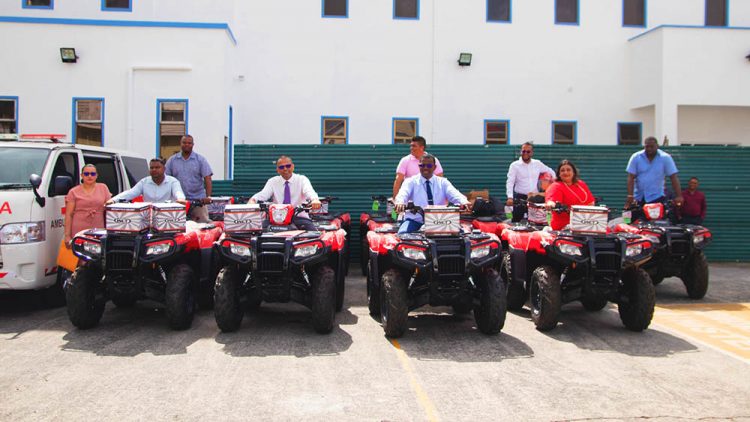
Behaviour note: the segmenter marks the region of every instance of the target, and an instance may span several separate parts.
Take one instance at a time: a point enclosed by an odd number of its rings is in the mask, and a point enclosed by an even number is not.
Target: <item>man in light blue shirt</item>
[[[446,205],[450,203],[469,207],[470,205],[466,197],[462,194],[445,178],[438,176],[434,176],[436,165],[435,157],[426,152],[422,157],[419,164],[420,174],[409,178],[405,180],[394,199],[395,209],[399,213],[404,211],[408,201],[412,201],[417,206],[424,207],[431,205]],[[423,225],[423,216],[413,213],[407,213],[404,220],[399,229],[398,233],[410,233],[418,230]]]
[[[631,156],[626,169],[628,173],[626,207],[636,202],[654,203],[663,201],[665,197],[665,177],[670,176],[673,190],[677,196],[673,199],[677,207],[681,206],[683,198],[677,169],[673,159],[668,153],[659,151],[656,138],[648,137],[644,142],[644,150],[635,153]]]
[[[193,200],[201,200],[205,205],[211,202],[210,198],[212,191],[212,170],[206,158],[199,154],[193,151],[194,141],[192,135],[184,135],[180,140],[181,151],[169,158],[166,164],[166,174],[175,177],[180,183],[183,191],[188,199]],[[191,207],[189,218],[202,223],[210,222],[208,214],[207,207]]]
[[[142,179],[132,188],[117,195],[110,199],[107,203],[112,203],[118,200],[131,200],[142,195],[145,202],[171,202],[186,203],[186,198],[181,188],[180,182],[174,177],[165,175],[165,167],[163,158],[152,158],[149,164],[150,176]]]

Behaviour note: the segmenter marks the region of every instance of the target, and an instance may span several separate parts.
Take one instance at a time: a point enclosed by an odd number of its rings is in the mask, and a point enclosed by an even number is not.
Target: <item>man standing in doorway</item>
[[[199,200],[205,204],[210,203],[210,198],[212,191],[212,170],[206,158],[197,153],[193,152],[194,140],[191,135],[187,134],[181,138],[181,151],[170,157],[166,164],[166,174],[174,177],[179,181],[184,192],[188,200]],[[189,218],[201,223],[205,223],[209,222],[208,211],[207,207],[191,207]]]
[[[537,192],[537,184],[541,173],[547,173],[554,181],[555,175],[555,171],[547,166],[539,160],[533,159],[534,148],[532,142],[527,142],[521,145],[521,156],[509,166],[506,183],[506,205],[511,206],[514,204],[514,200],[526,200],[531,192]],[[516,205],[513,209],[513,216],[512,221],[517,222],[523,219],[526,207]]]
[[[405,179],[420,174],[420,170],[419,166],[421,158],[425,154],[426,144],[425,138],[421,136],[416,136],[412,138],[410,145],[410,154],[402,158],[399,163],[396,172],[396,177],[393,186],[392,195],[394,199]],[[436,167],[433,173],[437,176],[443,176],[443,170],[439,160],[435,157],[435,163]]]
[[[665,201],[665,177],[669,176],[675,196],[674,203],[677,208],[681,207],[683,200],[681,187],[676,166],[671,156],[667,153],[659,150],[656,138],[652,136],[645,139],[643,150],[635,153],[630,157],[626,170],[628,174],[627,181],[627,187],[626,208],[635,203],[657,203]],[[633,211],[632,220],[637,220],[643,217],[641,209]]]

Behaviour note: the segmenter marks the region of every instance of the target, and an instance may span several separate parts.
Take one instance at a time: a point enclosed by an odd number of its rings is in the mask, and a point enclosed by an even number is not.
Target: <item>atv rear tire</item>
[[[70,319],[74,326],[80,329],[88,329],[97,325],[101,319],[105,306],[105,300],[97,298],[97,290],[102,277],[101,273],[98,269],[87,266],[81,266],[76,269],[66,290],[67,311]]]
[[[238,270],[235,266],[229,265],[221,269],[216,279],[214,291],[214,314],[217,325],[222,332],[231,332],[235,331],[240,327],[244,314],[244,310],[241,303],[240,296],[240,289],[242,281]]]
[[[196,284],[196,278],[193,270],[188,264],[178,264],[172,268],[167,276],[167,280],[165,296],[166,314],[169,326],[175,330],[184,330],[191,326],[195,311],[196,303],[195,296]]]
[[[507,287],[507,309],[513,311],[521,310],[523,307],[528,297],[526,293],[524,285],[515,282],[512,277],[510,254],[505,254],[502,259],[500,269],[500,274],[503,278]]]
[[[316,271],[312,279],[312,301],[311,305],[313,326],[316,332],[324,334],[330,333],[333,329],[333,325],[335,317],[336,295],[336,276],[334,270],[326,265],[322,265]]]
[[[547,265],[543,265],[535,269],[532,274],[530,284],[530,301],[531,317],[538,331],[547,331],[553,329],[558,324],[562,303],[562,295],[559,275],[555,269]]]
[[[407,281],[401,272],[395,269],[390,269],[383,274],[381,279],[380,294],[380,307],[381,323],[387,337],[395,338],[400,337],[404,334],[407,328],[408,312],[408,302]]]
[[[592,297],[584,297],[580,299],[582,304],[586,311],[592,312],[596,312],[600,311],[607,305],[608,301],[606,298]]]
[[[366,283],[367,291],[368,309],[371,316],[375,317],[379,317],[381,312],[380,305],[380,286],[375,286],[371,268],[371,264],[368,259],[367,266],[367,279]]]
[[[367,269],[369,253],[369,249],[366,236],[367,232],[367,227],[364,225],[360,225],[360,266],[362,273],[362,275],[367,276]]]
[[[655,292],[653,284],[647,272],[639,268],[629,268],[623,272],[622,277],[624,285],[626,297],[622,299],[618,305],[618,309],[621,320],[627,329],[638,332],[642,331],[649,326],[653,316],[655,303]]]
[[[709,271],[707,262],[705,256],[702,251],[694,251],[689,261],[683,271],[682,279],[687,291],[688,297],[695,300],[703,298],[707,292],[709,279]]]
[[[490,335],[499,333],[504,326],[507,308],[507,285],[495,268],[487,268],[480,276],[481,295],[480,300],[480,305],[474,308],[474,314],[476,323],[478,328],[482,333]]]
[[[344,301],[345,295],[345,284],[346,272],[344,267],[340,267],[340,269],[335,272],[336,294],[336,298],[335,311],[340,312],[343,308]]]

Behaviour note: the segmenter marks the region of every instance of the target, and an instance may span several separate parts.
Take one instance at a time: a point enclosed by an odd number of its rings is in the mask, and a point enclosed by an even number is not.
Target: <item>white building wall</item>
[[[679,130],[681,143],[696,144],[741,144],[747,142],[748,133],[750,133],[750,107],[719,107],[697,106],[679,106]]]

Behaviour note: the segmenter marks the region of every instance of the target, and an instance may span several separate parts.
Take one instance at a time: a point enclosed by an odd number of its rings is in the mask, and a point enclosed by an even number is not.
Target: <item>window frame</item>
[[[72,97],[72,118],[71,141],[73,144],[77,144],[77,124],[79,123],[78,118],[77,105],[78,101],[84,100],[85,101],[97,100],[101,101],[100,122],[83,120],[79,122],[88,123],[101,123],[101,147],[105,146],[105,97]]]
[[[558,21],[558,2],[561,0],[555,0],[554,7],[555,5],[554,15],[555,25],[576,26],[580,26],[580,0],[575,0],[576,4],[576,22],[562,22]]]
[[[578,138],[578,134],[577,121],[573,120],[553,120],[551,124],[551,145],[577,145]],[[559,124],[573,124],[573,139],[572,143],[561,143],[555,142],[555,126]]]
[[[489,12],[489,8],[490,8],[489,4],[491,0],[486,0],[486,22],[490,23],[494,23],[507,24],[512,23],[513,0],[508,0],[508,20],[502,20],[490,19]]]
[[[483,145],[511,145],[510,138],[510,119],[484,119],[483,124]],[[488,143],[488,125],[493,123],[503,123],[506,125],[505,132],[506,132],[505,143]]]
[[[634,145],[642,145],[643,141],[643,126],[642,122],[627,122],[621,121],[623,122],[617,122],[617,145],[633,146]],[[638,143],[622,143],[622,139],[621,130],[622,125],[637,125],[638,127],[639,136]]]
[[[396,121],[415,121],[415,136],[419,136],[419,118],[413,117],[393,117],[392,120],[391,137],[392,145],[404,145],[402,144],[398,144],[394,141],[396,141],[396,133],[395,135],[396,127]],[[410,144],[408,142],[404,144]]]
[[[320,145],[349,145],[349,116],[342,116],[326,115],[321,117],[321,127],[320,132],[321,138]],[[344,120],[345,127],[344,144],[325,144],[324,140],[326,139],[325,132],[325,124],[326,120]]]
[[[132,12],[133,4],[133,0],[128,0],[129,6],[128,8],[110,7],[106,5],[107,0],[101,0],[101,11],[114,12]]]
[[[23,9],[27,9],[48,10],[53,10],[54,8],[54,0],[49,0],[50,4],[49,6],[41,6],[27,5],[27,0],[21,0]]]
[[[421,1],[419,0],[415,0],[416,2],[416,17],[407,17],[397,16],[396,14],[397,6],[396,8],[398,0],[393,0],[393,19],[396,20],[420,20],[421,13]]]
[[[51,168],[49,184],[47,193],[49,197],[65,196],[68,193],[58,195],[54,195],[55,187],[54,179],[58,176],[70,175],[74,186],[75,186],[81,183],[80,176],[80,172],[84,166],[79,163],[79,157],[77,153],[70,151],[63,151],[54,158],[54,164],[49,168]],[[65,158],[69,158],[72,163],[72,173],[68,171],[69,169],[66,165],[64,170],[66,174],[61,174],[57,171],[58,163],[61,162],[65,165]]]
[[[345,14],[343,15],[326,15],[325,10],[325,6],[326,0],[321,0],[321,17],[324,18],[331,18],[348,19],[349,17],[349,0],[344,0],[345,2]]]
[[[713,25],[708,23],[708,19],[709,3],[712,0],[704,0],[704,26],[712,28],[725,28],[729,27],[729,18],[730,0],[720,0],[724,2],[724,21],[722,25]]]
[[[0,101],[14,101],[15,106],[14,109],[14,117],[15,127],[15,134],[20,134],[19,121],[19,96],[0,96]],[[1,121],[7,122],[12,120],[5,119]]]
[[[644,2],[643,3],[643,24],[639,25],[635,24],[625,24],[625,4],[630,0],[623,0],[622,7],[622,26],[628,28],[643,28],[647,27],[648,21],[648,0],[640,0]]]
[[[161,145],[161,126],[162,122],[161,117],[161,104],[171,102],[185,102],[185,107],[184,118],[185,134],[189,134],[189,99],[185,98],[157,98],[156,103],[156,142],[155,157],[160,157],[161,155],[160,151]],[[170,157],[162,157],[166,159]]]

